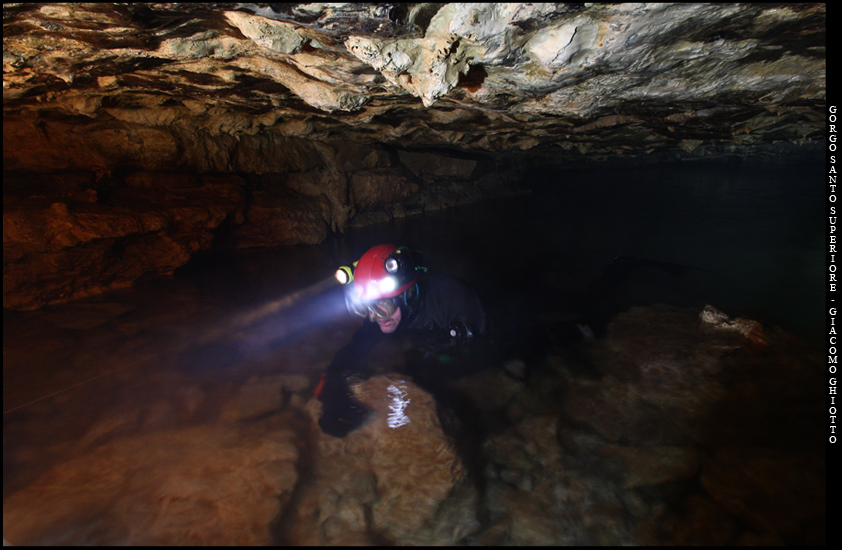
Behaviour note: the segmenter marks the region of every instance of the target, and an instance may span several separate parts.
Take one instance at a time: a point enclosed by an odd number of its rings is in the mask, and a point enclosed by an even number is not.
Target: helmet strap
[[[421,288],[419,283],[417,280],[414,285],[401,294],[401,302],[400,306],[402,310],[402,324],[405,325],[411,322],[418,313],[420,309],[419,307],[421,298]],[[411,300],[408,299],[407,294],[414,289],[414,294]]]

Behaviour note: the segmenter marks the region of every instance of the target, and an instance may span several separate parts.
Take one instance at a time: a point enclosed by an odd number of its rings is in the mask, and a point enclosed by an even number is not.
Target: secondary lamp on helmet
[[[372,247],[351,267],[340,267],[335,274],[337,280],[346,286],[346,304],[351,312],[362,316],[371,315],[377,319],[388,318],[399,307],[413,308],[417,305],[419,293],[418,279],[427,269],[418,265],[420,261],[420,253],[411,251],[405,247],[399,248],[393,245],[385,244]],[[374,301],[396,298],[388,304],[372,305]]]
[[[385,261],[384,265],[385,269],[388,273],[393,274],[397,273],[400,268],[400,263],[397,258],[392,257],[388,257]]]
[[[335,277],[340,284],[346,284],[350,283],[353,279],[353,274],[349,266],[341,266],[335,273]]]
[[[335,273],[335,277],[339,283],[344,285],[351,283],[354,279],[354,268],[357,266],[358,262],[354,262],[353,266],[341,266]]]

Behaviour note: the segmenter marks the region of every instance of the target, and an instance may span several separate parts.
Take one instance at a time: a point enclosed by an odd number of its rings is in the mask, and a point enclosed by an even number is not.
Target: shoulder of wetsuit
[[[460,340],[469,337],[484,334],[487,330],[487,316],[481,300],[474,289],[466,282],[456,277],[445,275],[438,277],[437,286],[437,292],[433,293],[442,302],[441,306],[435,308],[447,313],[447,318],[441,320],[447,323],[447,329],[449,336]]]

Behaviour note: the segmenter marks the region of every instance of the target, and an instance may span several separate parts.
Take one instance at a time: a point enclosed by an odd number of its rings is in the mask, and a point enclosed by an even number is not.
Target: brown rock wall
[[[87,120],[41,121],[26,118],[4,117],[3,130],[4,170],[43,172],[70,170],[91,170],[100,174],[109,172],[118,166],[136,166],[154,171],[179,165],[179,142],[167,128],[137,126],[131,127],[116,122],[94,123]]]
[[[238,428],[201,426],[148,433],[115,439],[99,446],[93,446],[85,456],[58,464],[29,486],[4,502],[4,536],[18,544],[55,545],[93,544],[112,545],[266,545],[272,541],[270,525],[290,497],[298,478],[296,470],[298,451],[292,442],[293,432],[283,431],[259,435]]]
[[[255,192],[253,199],[243,224],[233,232],[239,247],[291,245],[296,244],[316,244],[326,238],[331,217],[331,206],[325,196],[309,197],[285,188],[277,188],[270,190]]]
[[[315,244],[325,239],[329,232],[431,209],[472,202],[504,192],[497,181],[475,185],[468,179],[478,162],[425,153],[390,154],[384,147],[346,141],[322,142],[284,135],[283,131],[269,130],[236,136],[203,128],[188,128],[176,116],[169,126],[145,126],[142,120],[97,122],[78,115],[41,121],[23,116],[4,117],[4,307],[29,309],[124,287],[145,274],[169,274],[188,261],[193,253],[215,245],[246,247]]]
[[[61,117],[57,120],[38,120],[26,117],[10,116],[3,122],[4,171],[53,172],[68,170],[91,170],[101,174],[107,174],[118,168],[157,171],[236,172],[245,173],[294,172],[325,168],[326,162],[316,142],[306,139],[285,136],[277,131],[265,131],[255,135],[232,136],[192,127],[182,122],[159,126],[120,121],[95,122],[83,117]]]
[[[407,179],[399,168],[377,168],[353,173],[350,180],[350,189],[353,204],[358,207],[371,206],[377,204],[390,206],[410,197],[419,190],[419,185]]]
[[[13,198],[4,202],[3,270],[4,308],[31,309],[47,304],[83,297],[126,286],[145,274],[169,274],[188,261],[192,253],[208,248],[214,239],[213,230],[244,205],[240,178],[198,180],[191,176],[141,173],[127,179],[131,185],[108,190],[107,196],[92,202],[79,201],[53,202],[49,197]]]
[[[440,155],[428,153],[418,153],[405,151],[401,151],[399,155],[401,162],[417,175],[426,175],[444,177],[451,177],[464,180],[469,179],[477,165],[477,161],[473,160],[448,157]]]
[[[823,537],[823,519],[814,504],[826,499],[826,483],[824,475],[824,456],[820,453],[757,447],[721,448],[712,459],[705,464],[700,479],[701,484],[710,494],[714,501],[759,533],[773,533],[785,542],[795,540],[810,541],[806,544],[821,544]]]

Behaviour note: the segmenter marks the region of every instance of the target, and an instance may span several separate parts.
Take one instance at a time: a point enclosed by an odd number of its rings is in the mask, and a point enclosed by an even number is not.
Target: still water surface
[[[358,258],[369,245],[388,241],[413,243],[425,252],[429,265],[461,275],[491,297],[529,287],[529,299],[564,305],[575,301],[619,254],[689,266],[680,277],[642,265],[616,288],[620,307],[664,302],[676,305],[713,305],[732,316],[747,315],[779,326],[817,345],[823,340],[825,218],[821,159],[801,159],[790,162],[700,162],[597,171],[583,171],[535,174],[532,196],[508,199],[402,220],[354,231],[322,246],[338,264]]]
[[[699,308],[709,303],[732,316],[747,315],[776,326],[820,348],[824,336],[824,200],[821,158],[773,162],[689,163],[609,170],[587,170],[533,174],[533,193],[349,230],[317,246],[219,251],[203,254],[171,276],[138,282],[134,287],[81,301],[25,313],[4,311],[4,537],[7,531],[5,499],[57,465],[104,443],[137,433],[222,418],[227,405],[247,380],[283,371],[316,380],[321,369],[360,323],[345,312],[341,289],[331,279],[336,267],[354,262],[368,247],[385,242],[411,245],[423,251],[427,267],[461,277],[474,285],[501,327],[547,321],[576,324],[598,309],[610,315],[633,306],[660,303]],[[23,510],[15,517],[17,542],[66,543],[114,543],[123,539],[93,538],[89,534],[38,534],[44,523]],[[684,267],[674,271],[642,262],[618,279],[603,276],[620,254]],[[600,287],[594,301],[594,281],[610,282]]]

